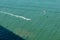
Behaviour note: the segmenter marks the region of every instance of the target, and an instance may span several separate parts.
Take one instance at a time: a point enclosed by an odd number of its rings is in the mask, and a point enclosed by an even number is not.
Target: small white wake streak
[[[31,20],[31,19],[21,16],[10,13],[2,11],[0,11],[2,13],[7,14],[11,16],[18,17],[16,18],[21,18],[25,20]]]

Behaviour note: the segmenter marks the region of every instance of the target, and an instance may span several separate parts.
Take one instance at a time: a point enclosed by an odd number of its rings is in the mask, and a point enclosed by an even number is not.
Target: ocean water
[[[21,37],[27,40],[60,40],[60,0],[0,0],[0,25],[2,25],[9,30]],[[22,16],[27,18],[30,19],[32,20],[26,20],[20,17],[16,17],[16,15],[18,16]],[[14,14],[15,16],[11,16],[10,14]]]

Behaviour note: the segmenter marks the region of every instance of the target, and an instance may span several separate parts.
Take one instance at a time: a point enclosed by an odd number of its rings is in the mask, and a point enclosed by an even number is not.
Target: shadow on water
[[[12,32],[2,26],[0,26],[0,40],[25,40],[19,36],[18,36]]]

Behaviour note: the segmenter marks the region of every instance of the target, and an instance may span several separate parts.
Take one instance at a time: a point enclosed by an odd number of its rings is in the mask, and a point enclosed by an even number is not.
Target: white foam
[[[43,15],[46,15],[46,10],[43,10]]]
[[[27,17],[17,15],[10,13],[2,11],[0,11],[2,13],[7,14],[11,16],[13,16],[17,18],[21,18],[25,20],[32,20],[28,18],[25,18]]]

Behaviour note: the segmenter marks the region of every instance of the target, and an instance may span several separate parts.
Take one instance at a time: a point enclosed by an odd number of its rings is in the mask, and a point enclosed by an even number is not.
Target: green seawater
[[[13,16],[7,15],[9,14],[4,14],[0,12],[0,25],[2,25],[6,28],[19,36],[20,36],[25,39],[28,40],[60,40],[60,1],[58,0],[0,0],[0,11],[1,11],[14,14],[17,15],[23,16],[32,19],[29,21],[25,20],[21,18],[17,18]]]

